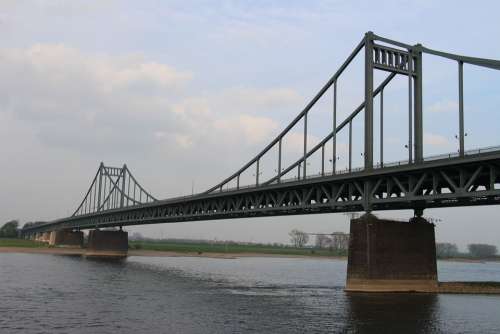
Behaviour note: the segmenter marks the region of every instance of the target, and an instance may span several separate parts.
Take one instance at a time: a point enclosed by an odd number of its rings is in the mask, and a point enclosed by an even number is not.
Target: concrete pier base
[[[64,230],[59,230],[57,231],[52,231],[50,235],[50,240],[49,245],[55,246],[70,247],[83,247],[83,232],[78,231]]]
[[[49,243],[50,239],[50,236],[51,232],[40,232],[38,233],[37,234],[35,240],[40,242],[44,242]]]
[[[406,222],[379,219],[372,215],[367,214],[360,218],[351,220],[347,276],[346,291],[381,292],[438,292],[434,226],[421,218]]]
[[[47,243],[51,242],[50,241],[51,232],[44,232],[43,235],[43,241]]]
[[[128,252],[128,233],[122,230],[116,231],[110,231],[93,230],[89,231],[87,249],[85,255],[88,257],[111,257],[115,258],[126,257]]]

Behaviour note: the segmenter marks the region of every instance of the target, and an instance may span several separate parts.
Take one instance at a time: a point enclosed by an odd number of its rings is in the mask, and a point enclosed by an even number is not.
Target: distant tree
[[[309,235],[302,231],[295,229],[289,233],[289,234],[292,243],[295,247],[300,248],[304,246],[309,240]]]
[[[18,235],[18,227],[19,223],[17,220],[13,220],[4,224],[0,229],[0,237],[9,238],[16,238]]]
[[[316,235],[316,241],[315,241],[317,249],[318,248],[328,248],[331,244],[331,240],[328,236],[322,235]]]
[[[436,256],[439,258],[447,258],[456,256],[458,253],[458,248],[456,244],[448,243],[436,243]]]
[[[469,244],[468,247],[469,252],[471,256],[482,258],[486,258],[495,256],[497,252],[497,247],[493,245],[483,244]]]
[[[128,238],[133,241],[137,241],[144,240],[144,238],[142,234],[138,232],[133,232],[131,236]]]
[[[332,234],[331,239],[331,248],[332,250],[345,252],[348,250],[349,242],[349,234],[341,232],[336,232]]]

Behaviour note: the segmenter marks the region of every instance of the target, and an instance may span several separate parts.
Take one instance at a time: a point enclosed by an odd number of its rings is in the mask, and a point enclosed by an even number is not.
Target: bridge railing
[[[334,176],[335,175],[343,175],[351,173],[355,173],[364,171],[365,167],[356,167],[351,169],[347,168],[340,169],[335,172],[329,172],[307,175],[306,179],[308,180]],[[464,152],[466,157],[470,157],[488,153],[500,152],[500,146],[490,146],[481,148],[468,150]],[[424,158],[424,162],[463,158],[458,152],[452,152],[448,153],[430,156]],[[374,167],[374,169],[382,169],[409,165],[409,160],[400,160],[381,164],[377,163]],[[222,192],[227,192],[247,189],[258,188],[264,185],[264,184],[256,186],[255,184],[248,185],[237,187],[230,187],[223,188]],[[297,176],[289,178],[281,179],[280,183],[289,183],[303,181],[304,179]],[[272,183],[276,185],[276,182]]]
[[[500,146],[489,146],[487,147],[486,147],[475,149],[468,150],[464,152],[464,156],[468,156],[468,157],[486,153],[500,151]],[[424,161],[430,161],[455,158],[461,157],[460,152],[456,151],[458,152],[455,152],[430,156],[425,158]]]

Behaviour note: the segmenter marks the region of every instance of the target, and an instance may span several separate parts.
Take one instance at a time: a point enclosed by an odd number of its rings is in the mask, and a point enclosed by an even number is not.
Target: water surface
[[[0,333],[427,333],[500,333],[500,296],[474,295],[394,294],[349,294],[344,292],[346,262],[339,260],[299,258],[253,258],[225,259],[178,257],[130,257],[124,262],[91,261],[80,257],[34,254],[0,254]],[[439,262],[440,280],[500,280],[500,263],[469,263]]]

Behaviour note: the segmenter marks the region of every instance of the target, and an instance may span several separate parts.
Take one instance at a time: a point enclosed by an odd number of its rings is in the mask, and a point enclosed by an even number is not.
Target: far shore
[[[208,258],[231,259],[235,259],[245,257],[262,257],[285,258],[307,258],[330,259],[347,260],[347,256],[316,256],[310,255],[276,254],[254,253],[243,253],[229,252],[225,253],[211,252],[182,252],[168,251],[146,250],[134,250],[130,249],[127,256],[157,257],[201,257]],[[41,254],[64,255],[69,255],[80,256],[86,254],[86,248],[56,247],[40,247],[36,248],[28,247],[0,247],[0,253],[22,253]]]
[[[308,255],[286,254],[274,254],[243,252],[227,252],[223,253],[217,252],[182,252],[170,251],[148,250],[142,250],[130,249],[127,256],[156,257],[196,257],[207,258],[230,259],[234,259],[248,257],[290,258],[303,258],[347,260],[347,256],[320,256]],[[0,253],[22,253],[41,254],[82,256],[86,254],[86,248],[58,247],[0,247]],[[445,258],[438,261],[457,262],[475,263],[494,262],[499,262],[499,259],[481,259],[459,258]]]

